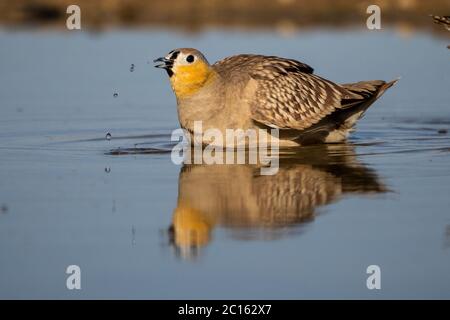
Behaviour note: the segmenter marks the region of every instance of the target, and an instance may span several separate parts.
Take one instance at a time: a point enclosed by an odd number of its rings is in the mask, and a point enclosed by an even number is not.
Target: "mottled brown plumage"
[[[431,15],[435,23],[440,24],[446,27],[447,30],[450,30],[450,16],[443,16]]]
[[[313,142],[334,142],[344,140],[357,120],[371,104],[397,81],[387,83],[379,80],[340,85],[313,74],[313,68],[299,61],[272,56],[244,54],[229,57],[210,65],[201,53],[194,49],[176,49],[165,59],[169,61],[174,52],[179,52],[174,61],[170,61],[171,83],[177,97],[179,118],[182,127],[192,132],[194,121],[203,121],[205,128],[216,128],[222,131],[226,129],[249,129],[265,127],[281,129],[281,142],[287,145],[302,144]],[[188,63],[186,59],[190,56],[195,56],[194,62]]]
[[[449,32],[450,30],[450,16],[444,16],[430,15],[433,19],[433,21],[437,24],[443,25]],[[450,45],[448,45],[447,48],[450,49]]]

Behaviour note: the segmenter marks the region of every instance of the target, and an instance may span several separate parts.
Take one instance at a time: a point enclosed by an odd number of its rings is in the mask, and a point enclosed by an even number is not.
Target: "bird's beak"
[[[156,68],[160,68],[167,69],[172,67],[173,65],[173,61],[164,57],[161,57],[156,59],[152,62],[157,63],[161,63],[154,66]]]

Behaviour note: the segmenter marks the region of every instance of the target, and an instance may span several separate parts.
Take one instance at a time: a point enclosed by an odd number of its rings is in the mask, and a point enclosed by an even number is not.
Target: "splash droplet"
[[[115,98],[119,97],[118,96],[118,93],[114,93],[113,96]]]
[[[3,213],[7,213],[9,209],[7,205],[6,204],[2,204],[1,209],[0,207],[0,212]]]
[[[108,139],[108,141],[111,140],[112,136],[109,132],[108,132],[105,137],[107,141]]]
[[[133,64],[131,64],[130,68],[130,72],[133,72],[134,71],[135,65]]]

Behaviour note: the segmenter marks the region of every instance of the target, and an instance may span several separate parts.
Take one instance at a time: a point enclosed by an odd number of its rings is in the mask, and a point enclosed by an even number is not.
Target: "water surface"
[[[450,197],[450,137],[447,131],[450,127],[450,58],[446,40],[419,33],[405,35],[390,29],[378,32],[321,30],[296,33],[287,38],[267,31],[243,33],[213,31],[192,35],[162,31],[110,31],[102,33],[0,31],[0,298],[374,298],[450,298]],[[170,158],[170,133],[178,126],[175,103],[166,75],[148,63],[174,48],[184,46],[200,48],[211,62],[231,54],[247,52],[278,55],[302,60],[314,67],[316,73],[337,82],[401,78],[398,84],[372,106],[347,144],[303,148],[281,159],[279,173],[274,176],[260,176],[258,168],[250,165],[230,166],[174,165]],[[66,266],[78,264],[82,271],[82,291],[66,290]],[[366,267],[373,264],[380,265],[382,272],[382,290],[368,290],[366,286]],[[138,152],[109,152],[119,149]]]

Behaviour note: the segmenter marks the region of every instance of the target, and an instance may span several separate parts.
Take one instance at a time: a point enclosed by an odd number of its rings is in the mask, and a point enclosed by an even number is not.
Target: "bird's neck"
[[[191,97],[196,94],[200,93],[200,90],[208,86],[213,83],[218,77],[217,73],[210,67],[205,65],[201,65],[194,70],[184,71],[181,66],[170,79],[173,90],[176,95],[178,99],[182,99]]]

